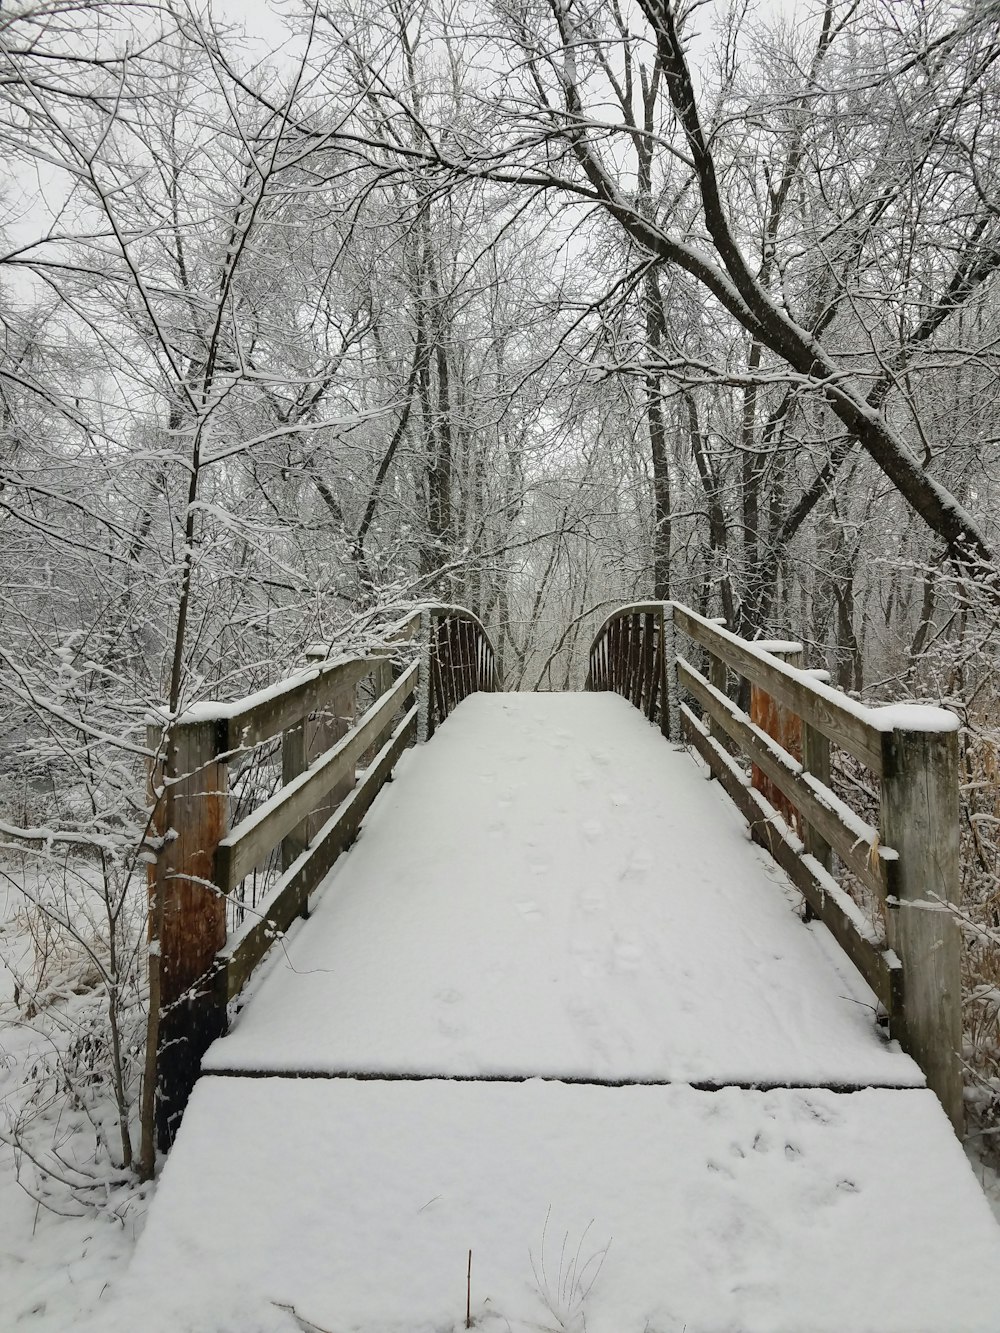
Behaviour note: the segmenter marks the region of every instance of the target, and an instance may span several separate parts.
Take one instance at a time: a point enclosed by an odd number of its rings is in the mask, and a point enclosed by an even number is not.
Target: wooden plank
[[[708,678],[712,686],[720,695],[725,696],[728,688],[728,673],[725,661],[720,657],[710,651],[708,659]],[[710,722],[710,734],[715,741],[721,745],[726,731],[720,726],[713,710],[709,708]]]
[[[831,787],[831,757],[829,740],[809,724],[802,724],[802,756],[803,770],[811,775],[826,788]],[[832,849],[813,824],[806,820],[804,834],[805,851],[814,857],[829,874],[832,868]]]
[[[680,707],[682,728],[685,738],[700,754],[749,824],[752,838],[769,853],[801,892],[813,915],[825,925],[866,981],[891,1019],[900,1004],[904,973],[898,959],[861,932],[849,913],[802,859],[782,828],[772,820],[763,801],[735,768],[730,757],[714,742],[686,705]]]
[[[661,683],[662,698],[660,722],[661,734],[676,743],[680,740],[679,693],[677,681],[677,654],[673,603],[665,603],[661,613],[662,670]]]
[[[474,642],[473,627],[470,621],[460,617],[459,621],[463,676],[463,697],[467,697],[476,690],[474,667]]]
[[[328,705],[306,719],[305,726],[307,767],[330,749],[352,730],[357,720],[357,689],[352,688],[333,698]],[[341,782],[337,783],[317,805],[307,820],[306,841],[307,845],[355,786],[355,771],[348,771]]]
[[[649,720],[653,721],[653,711],[656,707],[656,646],[659,641],[659,636],[656,632],[656,616],[651,612],[645,612],[643,618],[643,675],[644,687],[638,704]]]
[[[766,662],[739,639],[678,604],[674,604],[674,624],[689,638],[718,656],[747,680],[760,686],[809,724],[867,765],[876,775],[880,775],[882,766],[881,731],[835,698],[802,679],[778,661]]]
[[[403,645],[416,636],[420,626],[419,612],[393,627],[386,634],[386,647],[373,653],[313,668],[301,678],[293,677],[271,689],[262,692],[263,700],[252,694],[233,711],[223,717],[227,734],[226,748],[231,751],[260,744],[293,727],[300,719],[327,706],[334,696],[353,687],[382,661],[396,654],[395,644]]]
[[[403,750],[416,738],[418,708],[414,706],[395,730],[357,786],[319,833],[305,854],[293,865],[261,907],[261,916],[244,926],[226,945],[219,956],[226,998],[230,1000],[239,993],[250,974],[272,945],[277,934],[286,931],[294,920],[306,911],[310,894],[326,876],[339,857],[353,842],[359,825],[390,774]]]
[[[747,717],[686,662],[679,658],[678,674],[681,685],[701,703],[713,723],[740,746],[744,752],[822,835],[861,882],[881,899],[885,898],[884,855],[877,834],[865,837],[845,824],[837,812],[824,802],[824,797],[832,795],[811,776],[795,772],[785,763],[784,753],[777,744],[755,730]]]
[[[920,1066],[960,1136],[964,1129],[962,1068],[961,971],[962,942],[960,928],[946,905],[960,901],[960,838],[958,737],[956,731],[914,732],[898,729],[885,734],[881,791],[881,833],[898,850],[898,858],[888,866],[888,884],[891,897],[888,915],[889,940],[902,960],[906,974],[905,1008],[892,1032]]]
[[[286,787],[301,775],[308,768],[306,734],[306,719],[302,719],[299,723],[282,734],[281,749],[282,771],[282,786]],[[281,869],[286,872],[308,846],[308,819],[304,819],[281,840]]]
[[[380,664],[381,656],[357,657],[328,667],[319,667],[305,679],[287,681],[265,701],[254,704],[253,697],[225,719],[226,747],[230,752],[260,744],[286,731],[307,715],[324,707],[339,693],[354,686]]]
[[[630,616],[632,640],[630,655],[631,661],[631,686],[628,697],[634,707],[641,708],[643,685],[644,644],[644,623],[638,612]]]
[[[442,659],[442,646],[443,642],[441,622],[432,620],[430,651],[430,667],[432,690],[432,699],[433,721],[430,732],[446,718],[448,710],[444,666]]]
[[[598,629],[594,637],[594,643],[605,636],[612,625],[619,617],[636,613],[650,613],[662,615],[665,608],[673,605],[669,602],[647,601],[617,607],[607,616]]]
[[[416,690],[419,664],[414,662],[390,691],[379,699],[362,717],[356,727],[298,778],[280,791],[227,835],[220,843],[216,855],[215,881],[225,894],[231,892],[245,875],[266,856],[278,842],[308,816],[326,794],[352,771],[359,757],[389,726],[392,718]]]

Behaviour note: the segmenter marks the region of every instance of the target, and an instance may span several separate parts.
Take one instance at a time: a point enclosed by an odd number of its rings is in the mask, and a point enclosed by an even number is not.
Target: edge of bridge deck
[[[523,1073],[499,1074],[453,1074],[437,1072],[399,1072],[388,1070],[375,1071],[355,1069],[331,1070],[248,1068],[229,1068],[214,1066],[204,1072],[203,1077],[218,1077],[258,1079],[279,1078],[293,1080],[338,1080],[372,1082],[436,1082],[514,1084],[533,1082],[550,1082],[574,1086],[613,1088],[636,1087],[688,1087],[701,1092],[719,1092],[729,1089],[765,1092],[822,1090],[844,1095],[871,1090],[890,1091],[924,1091],[926,1086],[919,1082],[893,1081],[836,1082],[803,1082],[752,1080],[702,1080],[658,1078],[606,1078],[565,1074]]]
[[[540,1326],[573,1328],[593,1333],[640,1333],[644,1329],[753,1333],[994,1333],[1000,1301],[1000,1234],[957,1141],[930,1090],[865,1090],[843,1098],[824,1089],[702,1092],[687,1086],[606,1088],[532,1079],[522,1083],[206,1077],[199,1081],[133,1264],[100,1333],[125,1333],[140,1324],[151,1333],[301,1333],[302,1328],[378,1330],[387,1333],[462,1327],[465,1311],[468,1253],[473,1250],[469,1313],[482,1333],[525,1333]]]

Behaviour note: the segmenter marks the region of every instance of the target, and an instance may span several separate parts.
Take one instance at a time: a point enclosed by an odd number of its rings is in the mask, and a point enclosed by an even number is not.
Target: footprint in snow
[[[616,970],[620,972],[635,972],[641,969],[643,957],[643,949],[637,943],[623,941],[616,944],[615,951]]]
[[[600,975],[601,969],[598,951],[591,945],[581,942],[572,944],[572,953],[577,965],[580,974],[583,978],[591,979]],[[578,1012],[586,1014],[590,1018],[590,1011],[581,1010]]]
[[[591,914],[601,911],[606,907],[606,899],[603,893],[599,890],[594,889],[585,891],[580,895],[579,902],[581,910],[586,913]]]
[[[517,910],[524,920],[536,920],[541,918],[543,914],[535,901],[531,900],[522,900],[515,904]]]
[[[642,881],[646,878],[653,864],[653,859],[648,853],[638,852],[632,852],[629,857],[624,869],[621,873],[620,878],[626,880]]]
[[[709,1172],[720,1175],[730,1180],[735,1179],[733,1173],[725,1166],[711,1159],[705,1163]]]

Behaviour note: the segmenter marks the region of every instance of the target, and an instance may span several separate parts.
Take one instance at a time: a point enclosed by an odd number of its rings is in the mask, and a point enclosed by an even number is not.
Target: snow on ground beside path
[[[55,1015],[43,1012],[29,1022],[14,1001],[14,967],[21,972],[28,970],[33,944],[16,917],[24,899],[9,880],[0,878],[0,1332],[69,1333],[85,1315],[101,1308],[112,1283],[121,1275],[142,1229],[151,1189],[110,1183],[99,1208],[82,1206],[57,1179],[41,1183],[51,1207],[40,1206],[19,1183],[17,1149],[7,1140],[13,1123],[24,1113],[33,1089],[31,1070],[38,1059],[49,1059],[62,1035]],[[61,1098],[39,1110],[39,1120],[32,1125],[31,1144],[56,1147],[65,1161],[92,1171],[94,1139],[89,1124]],[[34,1189],[40,1183],[30,1162],[21,1157],[22,1179]]]
[[[272,961],[230,1034],[209,1051],[206,1068],[415,1073],[430,1075],[540,1075],[605,1079],[814,1084],[922,1084],[916,1065],[876,1033],[873,998],[845,959],[835,966],[823,927],[803,927],[787,879],[749,840],[746,825],[715,783],[709,783],[687,753],[671,746],[625,700],[610,694],[500,694],[469,697],[424,747],[408,755],[366,822],[361,837],[320,894],[311,920]]]
[[[478,1330],[503,1333],[552,1328],[577,1333],[994,1333],[1000,1323],[1000,1232],[932,1094],[924,1090],[701,1092],[680,1086],[607,1088],[542,1082],[511,1084],[207,1077],[197,1087],[132,1268],[102,1316],[99,1333],[286,1333],[316,1326],[331,1333],[450,1333],[464,1325],[468,1249],[473,1249],[472,1308]]]

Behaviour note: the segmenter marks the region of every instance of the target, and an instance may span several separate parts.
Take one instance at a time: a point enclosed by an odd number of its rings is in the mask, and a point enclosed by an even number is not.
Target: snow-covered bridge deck
[[[672,746],[627,702],[613,694],[481,694],[469,697],[426,746],[408,753],[363,827],[362,836],[317,900],[312,920],[272,962],[230,1035],[211,1049],[203,1067],[213,1070],[477,1077],[529,1077],[822,1086],[923,1085],[918,1066],[876,1034],[872,1005],[821,930],[802,927],[800,897],[786,888],[781,871],[750,843],[744,822],[684,750]]]
[[[1000,1328],[1000,1247],[997,1230],[946,1118],[915,1064],[879,1034],[871,995],[820,926],[802,925],[797,894],[749,839],[740,817],[691,759],[616,695],[475,695],[465,700],[427,745],[409,753],[368,816],[359,841],[316,896],[313,914],[267,962],[230,1034],[210,1048],[117,1310],[141,1310],[143,1327],[237,1333],[265,1330],[449,1330],[464,1327],[468,1252],[472,1253],[471,1310],[477,1329],[585,1329],[590,1333],[843,1330],[986,1332]]]

